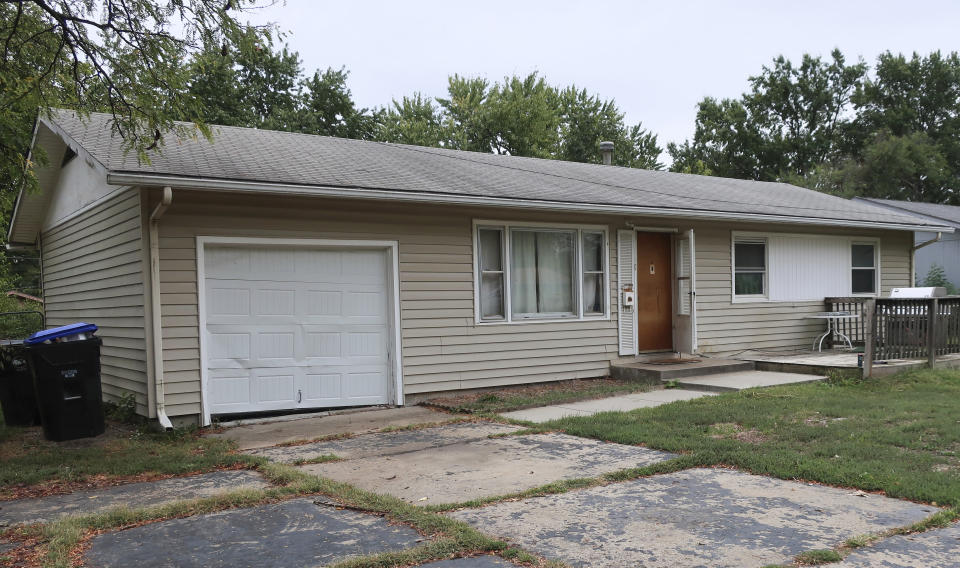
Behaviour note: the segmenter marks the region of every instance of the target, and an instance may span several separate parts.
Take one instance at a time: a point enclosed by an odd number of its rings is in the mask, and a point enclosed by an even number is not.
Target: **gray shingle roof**
[[[819,219],[830,225],[850,221],[862,223],[918,225],[917,218],[782,183],[760,182],[549,160],[516,157],[243,128],[215,126],[212,142],[200,136],[183,138],[168,137],[159,154],[151,155],[151,163],[140,163],[134,153],[124,151],[122,140],[111,132],[109,114],[94,114],[82,121],[69,111],[58,111],[51,122],[114,174],[147,174],[221,180],[409,192],[516,200],[536,200],[567,203],[701,211],[707,216],[711,212]]]
[[[863,201],[874,203],[878,205],[897,209],[911,213],[915,213],[920,215],[945,222],[957,228],[960,228],[960,206],[955,206],[939,204],[919,202],[914,202],[873,198],[862,198]]]

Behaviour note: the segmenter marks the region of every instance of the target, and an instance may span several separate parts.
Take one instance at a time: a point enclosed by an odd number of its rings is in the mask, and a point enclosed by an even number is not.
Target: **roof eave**
[[[107,176],[107,182],[114,185],[165,186],[178,188],[286,195],[301,195],[402,201],[426,203],[466,205],[602,213],[629,215],[662,215],[671,217],[710,220],[738,220],[894,230],[952,232],[954,228],[946,226],[887,223],[797,216],[649,207],[490,197],[349,187],[289,184],[150,174],[131,172],[110,172]]]

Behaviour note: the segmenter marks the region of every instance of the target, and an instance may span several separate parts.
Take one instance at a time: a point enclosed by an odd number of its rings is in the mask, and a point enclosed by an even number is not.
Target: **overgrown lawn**
[[[960,507],[960,372],[927,370],[860,382],[844,380],[743,391],[624,413],[616,412],[558,420],[542,425],[547,429],[562,429],[570,434],[688,454],[692,461],[701,465],[725,465],[786,479],[801,479],[871,491],[883,491],[889,496]]]
[[[0,499],[48,491],[69,490],[71,482],[109,484],[111,479],[131,476],[174,475],[257,463],[256,458],[235,453],[232,442],[211,438],[201,438],[193,431],[154,432],[143,427],[111,422],[106,434],[96,438],[57,443],[45,441],[39,428],[13,428],[0,425]]]

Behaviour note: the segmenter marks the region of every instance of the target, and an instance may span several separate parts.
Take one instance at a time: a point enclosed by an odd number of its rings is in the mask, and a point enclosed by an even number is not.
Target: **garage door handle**
[[[302,402],[302,390],[299,390],[298,388],[297,402],[298,404]]]

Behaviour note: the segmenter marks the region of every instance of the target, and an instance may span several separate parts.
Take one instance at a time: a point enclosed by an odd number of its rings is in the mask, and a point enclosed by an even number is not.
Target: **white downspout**
[[[158,221],[172,203],[173,194],[171,186],[163,187],[162,198],[153,211],[149,220],[150,260],[150,277],[153,356],[156,414],[161,427],[168,430],[173,429],[173,425],[165,411],[165,395],[163,385],[163,358],[160,280],[159,251]]]

